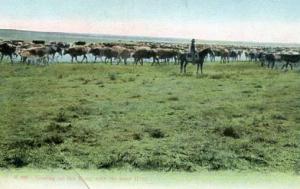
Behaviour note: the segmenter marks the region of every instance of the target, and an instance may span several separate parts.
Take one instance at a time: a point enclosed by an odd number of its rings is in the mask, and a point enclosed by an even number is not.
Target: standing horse
[[[189,55],[191,54],[185,53],[180,55],[180,59],[181,63],[180,62],[181,67],[180,68],[180,72],[184,71],[185,74],[186,72],[186,67],[188,63],[197,64],[197,74],[198,76],[199,68],[201,68],[201,73],[202,75],[202,70],[205,57],[209,54],[213,54],[213,51],[209,48],[207,48],[203,50],[197,53],[198,52],[196,52],[194,59],[190,56]]]

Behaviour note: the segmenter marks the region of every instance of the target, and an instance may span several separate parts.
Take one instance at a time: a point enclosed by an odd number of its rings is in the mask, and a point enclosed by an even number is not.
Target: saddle
[[[190,62],[194,63],[196,59],[197,61],[199,58],[199,54],[198,53],[192,54],[194,53],[187,53],[186,58],[188,62]]]

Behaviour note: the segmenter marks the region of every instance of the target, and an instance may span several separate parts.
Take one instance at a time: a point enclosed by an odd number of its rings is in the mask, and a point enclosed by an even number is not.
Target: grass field
[[[204,64],[204,75],[196,77],[193,65],[188,67],[189,74],[183,75],[178,73],[180,67],[172,65],[150,66],[87,64],[57,64],[46,67],[36,66],[14,65],[2,63],[0,69],[0,167],[63,168],[67,169],[73,166],[79,168],[113,168],[151,170],[181,170],[190,171],[211,170],[237,170],[294,171],[299,172],[300,137],[300,71],[265,70],[254,63]]]

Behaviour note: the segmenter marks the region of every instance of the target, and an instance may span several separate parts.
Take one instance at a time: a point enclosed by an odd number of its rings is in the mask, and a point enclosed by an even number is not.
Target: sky
[[[16,29],[40,31],[84,33],[143,36],[164,37],[193,38],[207,40],[244,41],[267,42],[300,43],[300,0],[0,0],[0,28],[5,29]]]

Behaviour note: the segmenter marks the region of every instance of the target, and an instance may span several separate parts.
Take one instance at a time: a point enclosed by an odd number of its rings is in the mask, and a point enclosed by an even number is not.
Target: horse
[[[181,54],[179,58],[181,62],[180,63],[180,72],[181,74],[183,70],[185,74],[186,72],[186,67],[188,63],[197,64],[197,76],[199,72],[199,68],[201,68],[201,74],[203,73],[202,70],[205,57],[209,54],[213,54],[213,51],[209,48],[207,48],[195,54],[195,57],[193,58],[190,53],[185,53]]]

